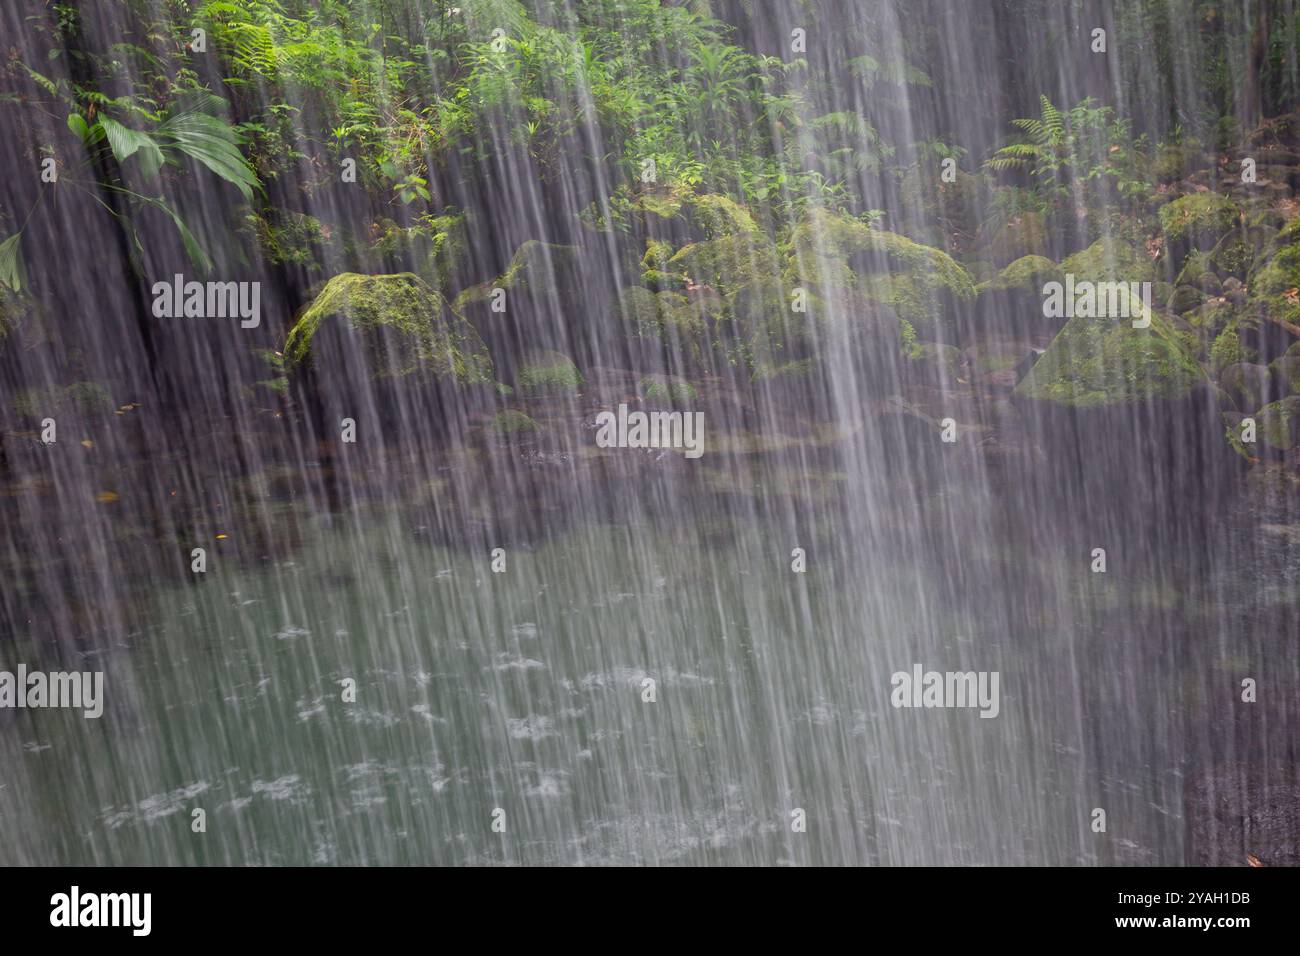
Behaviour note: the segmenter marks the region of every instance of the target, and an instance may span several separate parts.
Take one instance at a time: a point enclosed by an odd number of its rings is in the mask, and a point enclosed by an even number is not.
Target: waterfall
[[[0,11],[0,544],[0,864],[253,864],[1082,865],[1296,864],[1300,803],[1300,202],[1300,6],[1293,0],[557,0],[181,0],[13,1]]]

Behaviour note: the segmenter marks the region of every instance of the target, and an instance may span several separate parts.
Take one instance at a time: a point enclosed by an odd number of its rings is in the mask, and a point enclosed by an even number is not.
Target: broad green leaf
[[[205,274],[211,271],[212,265],[211,260],[181,217],[173,209],[160,199],[140,195],[140,199],[164,212],[174,223],[181,238],[183,246],[192,263],[200,272]]]
[[[67,122],[68,128],[84,142],[87,138],[89,133],[89,128],[86,122],[82,116],[76,113],[73,113],[68,115]]]
[[[204,165],[219,176],[237,187],[247,200],[252,198],[252,190],[259,185],[256,175],[238,148],[239,138],[234,129],[224,120],[203,113],[187,112],[172,115],[157,128],[157,135],[167,138],[176,149]]]
[[[21,291],[25,283],[23,265],[20,246],[21,231],[0,242],[0,283],[15,292]]]
[[[156,173],[163,163],[164,158],[158,144],[149,134],[128,128],[108,117],[100,117],[99,124],[107,138],[111,149],[120,164],[124,165],[127,159],[139,152],[141,153],[140,165],[145,174],[151,176]]]

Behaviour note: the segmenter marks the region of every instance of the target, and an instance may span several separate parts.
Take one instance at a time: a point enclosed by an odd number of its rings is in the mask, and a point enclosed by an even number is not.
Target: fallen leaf
[[[1252,867],[1263,867],[1264,865],[1257,857],[1249,853],[1247,855],[1247,862]]]
[[[93,440],[86,439],[82,440],[80,444],[84,447],[88,449],[93,447]]]
[[[100,503],[112,503],[118,501],[120,497],[118,493],[111,491],[104,491],[96,494],[96,500]]]
[[[225,533],[221,533],[216,535],[216,540],[222,540],[228,537]]]

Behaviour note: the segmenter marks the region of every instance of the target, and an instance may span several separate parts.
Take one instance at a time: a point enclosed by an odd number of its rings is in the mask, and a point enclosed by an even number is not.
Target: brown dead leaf
[[[1252,867],[1262,867],[1265,865],[1254,855],[1247,852],[1247,862]]]

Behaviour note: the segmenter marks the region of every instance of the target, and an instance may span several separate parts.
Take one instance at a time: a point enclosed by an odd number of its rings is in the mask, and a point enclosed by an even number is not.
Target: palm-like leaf
[[[24,284],[24,273],[20,247],[21,231],[0,242],[0,283],[15,292],[20,292]]]

